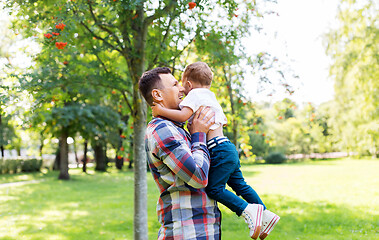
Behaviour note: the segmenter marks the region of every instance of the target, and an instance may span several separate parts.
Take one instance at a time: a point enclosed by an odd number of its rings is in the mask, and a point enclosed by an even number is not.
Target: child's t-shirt
[[[215,124],[214,124],[209,128],[212,130],[216,129],[220,126],[222,126],[227,123],[227,119],[221,107],[216,98],[214,93],[208,89],[204,88],[197,88],[192,90],[191,90],[181,103],[180,102],[179,106],[182,110],[183,107],[188,107],[192,109],[194,113],[202,106],[209,106],[211,109],[215,114]],[[188,119],[188,123],[192,123],[193,118],[194,114]]]

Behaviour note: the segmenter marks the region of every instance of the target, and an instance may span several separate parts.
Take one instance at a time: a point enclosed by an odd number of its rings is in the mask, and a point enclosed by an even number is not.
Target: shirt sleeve
[[[183,100],[179,105],[180,109],[182,109],[183,107],[187,107],[191,108],[195,113],[199,108],[199,97],[196,91],[191,91]]]
[[[188,145],[184,137],[175,127],[168,124],[159,124],[162,125],[154,130],[153,135],[157,143],[155,151],[156,157],[160,158],[163,162],[172,172],[189,185],[197,189],[206,187],[208,182],[209,162],[209,153],[206,144],[206,134],[197,132],[191,135],[191,146]]]

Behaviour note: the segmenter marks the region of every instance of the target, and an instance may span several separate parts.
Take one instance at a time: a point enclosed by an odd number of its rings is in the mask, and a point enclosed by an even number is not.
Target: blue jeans
[[[266,208],[262,201],[254,189],[245,182],[240,167],[240,163],[238,153],[233,143],[223,137],[217,137],[208,141],[208,145],[211,161],[208,179],[208,184],[206,188],[206,191],[209,197],[225,205],[239,216],[240,216],[249,203],[262,204],[266,210]],[[226,184],[231,187],[236,194],[226,189]],[[225,140],[220,143],[223,138]],[[209,144],[212,140],[213,144]],[[242,199],[238,196],[242,196]]]

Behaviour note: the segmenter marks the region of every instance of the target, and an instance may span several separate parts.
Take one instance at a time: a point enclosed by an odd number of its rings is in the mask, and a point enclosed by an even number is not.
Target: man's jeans
[[[211,162],[208,180],[208,184],[206,188],[206,191],[209,197],[225,205],[239,216],[240,216],[249,203],[262,204],[266,210],[266,208],[262,201],[254,189],[247,184],[244,179],[240,167],[240,163],[238,153],[235,146],[225,137],[217,137],[208,141],[208,146],[211,158]],[[234,190],[236,194],[229,191],[225,188],[227,184]],[[237,196],[242,196],[242,199]]]

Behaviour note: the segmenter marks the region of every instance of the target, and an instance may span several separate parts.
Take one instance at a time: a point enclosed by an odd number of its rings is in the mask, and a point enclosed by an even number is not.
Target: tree
[[[330,69],[330,74],[335,78],[335,92],[337,112],[332,117],[334,121],[339,123],[335,134],[340,136],[340,141],[348,152],[353,151],[363,154],[370,153],[374,158],[378,152],[379,126],[379,98],[377,93],[379,92],[379,71],[378,67],[379,33],[377,22],[379,10],[376,2],[371,0],[357,1],[352,1],[342,0],[340,8],[338,18],[340,24],[338,28],[331,31],[328,35],[327,53],[332,57],[333,63]]]
[[[0,100],[0,142],[1,156],[4,157],[4,150],[6,146],[16,148],[19,155],[22,142],[18,137],[17,124],[22,125],[20,121],[16,123],[15,119],[23,115],[27,106],[24,105],[25,101],[28,97],[20,92],[19,85],[16,76],[21,71],[22,67],[25,63],[18,60],[21,58],[28,59],[27,53],[34,52],[29,49],[24,49],[27,42],[22,37],[18,31],[12,31],[10,28],[10,19],[2,18],[0,20]],[[2,2],[0,4],[0,14],[7,14],[8,12],[2,9],[4,6]],[[19,48],[23,49],[23,53],[16,52],[13,50]]]
[[[4,157],[4,152],[5,146],[10,144],[11,142],[16,136],[14,128],[12,124],[10,124],[10,115],[5,115],[1,108],[0,109],[0,142],[1,156]]]
[[[146,212],[146,161],[143,141],[147,115],[146,105],[138,91],[138,80],[143,72],[158,65],[171,66],[175,72],[179,60],[185,51],[189,52],[191,43],[199,39],[203,39],[211,29],[215,28],[217,33],[227,32],[224,27],[226,25],[233,26],[234,20],[239,18],[238,10],[253,14],[255,2],[237,1],[230,0],[220,1],[215,0],[207,1],[198,1],[195,8],[189,6],[187,1],[170,0],[166,1],[133,1],[129,0],[111,1],[58,1],[41,4],[34,1],[26,2],[18,0],[12,1],[8,0],[8,8],[16,7],[19,2],[19,16],[29,16],[15,24],[15,28],[20,29],[25,25],[30,36],[36,33],[34,29],[40,28],[49,31],[48,25],[53,23],[64,23],[68,29],[62,33],[69,45],[81,52],[81,48],[96,49],[96,61],[100,62],[100,69],[105,73],[102,77],[107,76],[115,82],[121,96],[127,95],[126,102],[130,108],[133,131],[133,152],[135,164],[135,239],[147,239]],[[211,18],[213,13],[227,14],[227,18]],[[245,14],[243,20],[248,26],[249,14]],[[98,84],[110,86],[107,82],[99,79]],[[227,41],[222,34],[216,34],[220,40]],[[119,68],[114,68],[114,63],[118,64]],[[241,40],[237,38],[233,38],[237,42]],[[73,50],[74,55],[80,55]],[[239,29],[240,33],[246,29]]]

